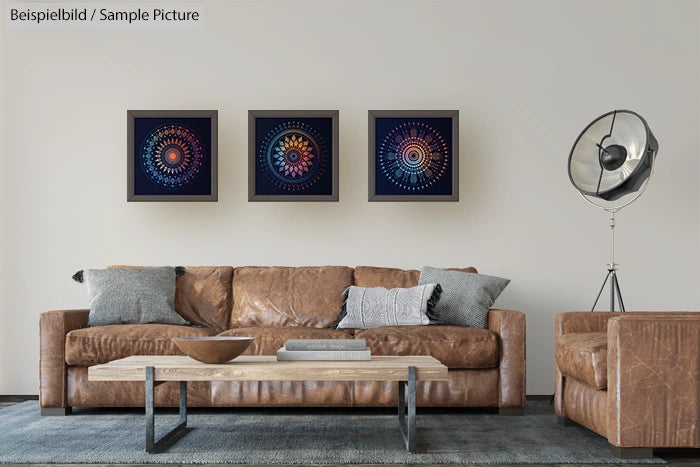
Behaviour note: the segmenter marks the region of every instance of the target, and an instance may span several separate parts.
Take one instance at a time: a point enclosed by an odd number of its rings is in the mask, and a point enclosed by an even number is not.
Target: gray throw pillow
[[[343,306],[336,329],[350,328],[359,329],[365,329],[383,326],[439,324],[433,313],[440,298],[441,288],[439,284],[427,284],[409,288],[398,288],[388,289],[380,287],[368,288],[350,286],[345,290]]]
[[[442,293],[441,298],[435,309],[436,317],[448,325],[455,325],[482,328],[488,328],[487,314],[496,299],[509,283],[509,279],[473,273],[467,273],[424,266],[421,270],[419,284],[438,283],[442,286]]]
[[[174,306],[176,267],[156,267],[152,268],[124,269],[119,268],[101,269],[86,269],[73,275],[76,281],[86,283],[90,305],[90,311],[88,319],[88,326],[98,326],[116,324],[129,324],[156,323],[184,325],[188,323],[175,312]]]

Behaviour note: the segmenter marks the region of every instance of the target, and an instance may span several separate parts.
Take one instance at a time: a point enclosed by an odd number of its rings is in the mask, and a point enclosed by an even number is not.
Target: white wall
[[[700,63],[698,2],[673,1],[276,1],[208,2],[202,31],[2,31],[2,116],[0,268],[0,395],[37,393],[39,314],[44,310],[87,307],[86,290],[69,278],[78,269],[112,264],[277,265],[365,264],[417,268],[422,265],[478,267],[481,272],[513,280],[496,305],[525,311],[528,325],[528,394],[552,393],[553,317],[563,310],[588,310],[604,276],[608,253],[608,216],[584,203],[569,183],[566,170],[568,151],[581,129],[598,115],[616,108],[631,108],[646,117],[661,146],[655,177],[645,196],[618,215],[617,248],[621,284],[627,309],[700,310],[700,160],[698,156]],[[126,109],[219,109],[219,203],[126,203]],[[247,109],[340,109],[340,203],[247,203]],[[367,203],[367,109],[460,109],[460,203]]]

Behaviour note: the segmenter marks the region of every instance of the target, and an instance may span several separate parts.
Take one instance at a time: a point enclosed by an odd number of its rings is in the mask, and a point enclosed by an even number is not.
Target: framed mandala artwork
[[[338,201],[338,110],[277,111],[273,110],[250,110],[249,118],[249,201]]]
[[[127,201],[217,201],[217,138],[218,112],[214,110],[127,110]]]
[[[370,110],[369,115],[369,201],[458,201],[458,151],[459,133],[458,110],[438,111],[388,111]]]

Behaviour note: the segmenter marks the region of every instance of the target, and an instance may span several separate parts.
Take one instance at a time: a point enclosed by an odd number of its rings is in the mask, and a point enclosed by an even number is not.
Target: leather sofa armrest
[[[618,315],[610,320],[608,326],[608,438],[610,443],[619,447],[700,447],[700,431],[696,429],[700,422],[700,313],[675,313],[669,312],[632,315]]]
[[[488,315],[488,328],[499,336],[499,408],[506,408],[525,407],[525,386],[526,332],[526,323],[524,313],[518,311],[491,309]]]
[[[85,309],[73,310],[50,311],[42,313],[39,320],[40,340],[39,384],[40,404],[41,408],[58,408],[67,406],[67,388],[66,376],[67,372],[65,360],[65,340],[66,334],[87,324],[88,320],[89,310]]]

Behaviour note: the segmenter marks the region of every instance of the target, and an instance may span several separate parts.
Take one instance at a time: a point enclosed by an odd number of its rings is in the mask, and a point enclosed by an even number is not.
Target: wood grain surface
[[[417,370],[417,381],[444,381],[448,380],[447,367],[431,356],[375,356],[369,361],[277,361],[275,356],[241,356],[225,364],[209,364],[198,362],[186,356],[132,356],[104,364],[88,367],[88,377],[89,381],[145,381],[145,366],[154,366],[155,381],[402,381],[407,381],[408,366],[415,366]]]

